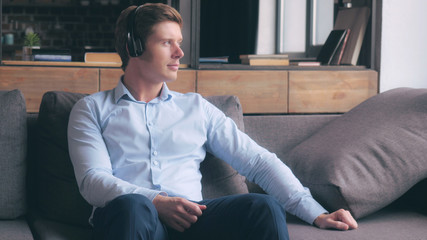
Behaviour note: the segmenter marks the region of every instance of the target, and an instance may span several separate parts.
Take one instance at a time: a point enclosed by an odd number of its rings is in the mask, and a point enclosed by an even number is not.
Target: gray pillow
[[[427,177],[427,89],[421,89],[399,88],[376,95],[330,123],[289,152],[286,157],[286,162],[305,186],[310,188],[315,198],[330,211],[342,208],[349,209],[356,218],[361,218],[382,208],[397,199],[414,185]]]
[[[208,152],[205,159],[201,164],[200,168],[202,175],[202,194],[204,199],[210,199],[228,195],[248,193],[248,189],[244,177],[239,174],[227,163],[209,153]],[[207,96],[206,99],[222,111],[235,122],[238,128],[244,132],[243,114],[239,99],[235,96]]]
[[[27,124],[26,119],[26,106],[24,98],[20,90],[14,90],[10,91],[0,91],[0,117],[1,121],[0,128],[0,212],[0,219],[14,219],[26,213],[26,187],[25,183],[26,177]]]

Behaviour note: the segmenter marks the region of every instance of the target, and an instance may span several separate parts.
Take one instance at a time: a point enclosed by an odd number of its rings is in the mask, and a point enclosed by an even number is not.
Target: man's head
[[[115,42],[116,50],[120,56],[122,61],[122,69],[125,70],[128,64],[129,59],[136,51],[138,56],[141,53],[139,49],[143,51],[148,37],[153,33],[153,28],[156,24],[168,21],[175,22],[182,28],[183,22],[179,13],[173,8],[167,5],[158,3],[158,4],[147,3],[138,7],[134,6],[131,6],[124,10],[123,10],[116,23],[115,36]]]

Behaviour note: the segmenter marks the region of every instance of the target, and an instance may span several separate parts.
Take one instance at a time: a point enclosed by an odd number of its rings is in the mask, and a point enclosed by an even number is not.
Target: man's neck
[[[123,79],[123,83],[137,101],[149,102],[160,95],[163,85],[163,83],[157,83],[155,84],[133,78],[126,77],[126,74]]]

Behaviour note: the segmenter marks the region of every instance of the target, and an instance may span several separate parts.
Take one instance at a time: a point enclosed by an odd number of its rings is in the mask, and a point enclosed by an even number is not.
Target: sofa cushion
[[[399,197],[418,182],[427,177],[427,89],[418,89],[400,88],[376,95],[325,126],[309,138],[297,146],[286,155],[287,163],[304,185],[310,188],[315,198],[328,209],[332,211],[341,208],[349,209],[356,218],[360,218],[384,207]]]
[[[11,91],[0,91],[0,117],[1,121],[0,128],[0,212],[0,219],[14,219],[26,213],[26,159],[27,134],[26,111],[26,106],[24,98],[22,94],[19,90],[13,90]]]
[[[79,192],[74,173],[73,168],[68,152],[67,129],[69,114],[74,104],[81,98],[85,96],[84,94],[65,92],[47,92],[43,97],[40,108],[38,121],[39,135],[39,148],[40,154],[38,166],[38,205],[42,214],[46,217],[53,220],[80,225],[88,226],[88,219],[91,213],[91,207],[81,196]],[[204,174],[202,179],[204,196],[213,197],[231,194],[243,193],[248,191],[244,183],[245,179],[224,162],[208,154],[205,161],[201,165],[202,174]],[[208,97],[207,99],[223,111],[234,120],[241,130],[243,128],[243,116],[239,101],[236,97],[228,96],[222,97]]]
[[[39,156],[37,162],[37,204],[41,214],[45,217],[57,221],[85,226],[89,227],[88,220],[90,216],[92,208],[82,197],[79,192],[68,151],[67,129],[69,114],[76,101],[85,96],[84,94],[64,92],[48,92],[44,94],[40,107],[37,125],[39,131],[38,136],[38,148]]]
[[[34,240],[31,230],[25,218],[26,217],[24,217],[13,220],[4,220],[0,221],[0,239],[3,240]]]
[[[215,198],[228,195],[237,194],[248,193],[248,189],[244,177],[239,174],[228,164],[209,153],[207,153],[205,160],[201,163],[200,170],[202,174],[202,194],[204,199]],[[238,128],[244,132],[243,114],[239,99],[234,96],[207,96],[206,99],[222,111],[235,122]]]

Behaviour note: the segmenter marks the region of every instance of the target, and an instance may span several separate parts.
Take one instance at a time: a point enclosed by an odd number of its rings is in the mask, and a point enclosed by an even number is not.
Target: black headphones
[[[127,44],[129,53],[131,57],[137,57],[143,54],[144,48],[142,43],[139,37],[135,37],[135,32],[136,34],[135,27],[135,20],[136,14],[138,10],[142,5],[136,8],[129,13],[127,29]]]

